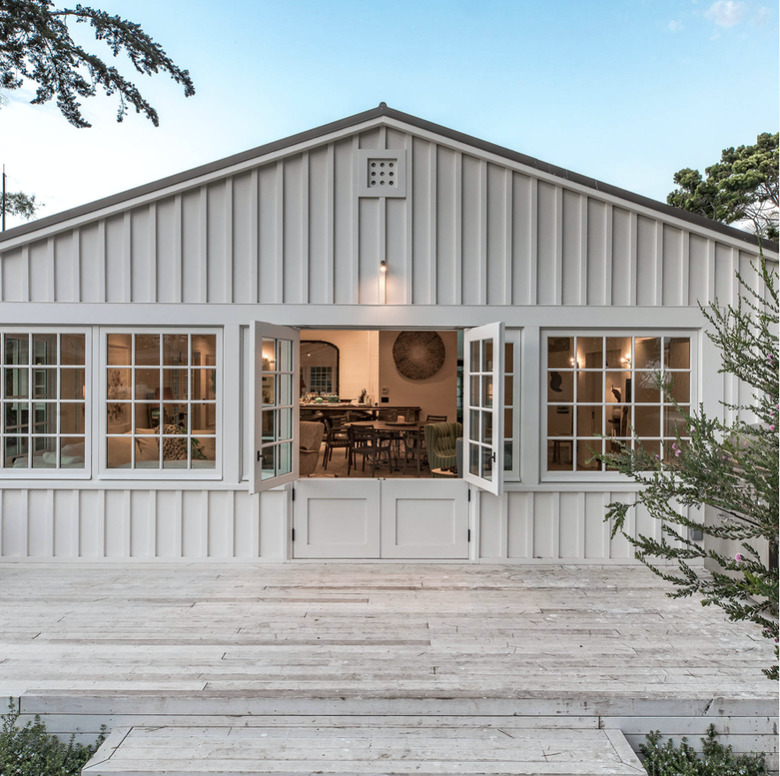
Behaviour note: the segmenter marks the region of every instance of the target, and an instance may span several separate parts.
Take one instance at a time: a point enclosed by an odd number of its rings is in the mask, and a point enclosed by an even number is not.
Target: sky
[[[134,112],[117,124],[115,97],[90,98],[83,105],[92,129],[71,128],[53,103],[32,106],[33,86],[5,93],[0,110],[0,160],[6,167],[9,190],[35,194],[43,217],[375,107],[379,103],[663,202],[674,186],[673,173],[686,166],[701,170],[719,160],[722,148],[754,143],[759,132],[777,132],[780,94],[778,71],[778,3],[774,0],[240,0],[95,0],[91,5],[139,23],[194,80],[196,94],[189,98],[166,76],[137,76],[135,83],[160,114],[160,128]],[[122,55],[115,63],[127,76],[134,72]],[[92,40],[89,50],[105,51]],[[79,40],[89,41],[79,24]]]

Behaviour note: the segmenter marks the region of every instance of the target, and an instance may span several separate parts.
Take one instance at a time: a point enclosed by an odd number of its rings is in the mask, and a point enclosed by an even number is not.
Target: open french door
[[[463,478],[469,483],[497,495],[503,491],[504,448],[504,322],[496,322],[464,331],[464,392]]]
[[[253,465],[251,471],[251,492],[256,493],[298,479],[298,457],[299,421],[298,400],[300,380],[299,357],[299,332],[295,329],[262,322],[252,322],[250,345],[254,353],[250,384],[253,438]]]

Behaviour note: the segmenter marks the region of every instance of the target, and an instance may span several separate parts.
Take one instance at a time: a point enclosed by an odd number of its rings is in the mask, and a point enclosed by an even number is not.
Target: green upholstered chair
[[[425,443],[429,464],[431,470],[452,468],[457,467],[456,440],[462,436],[462,427],[460,423],[454,422],[434,423],[425,425]]]

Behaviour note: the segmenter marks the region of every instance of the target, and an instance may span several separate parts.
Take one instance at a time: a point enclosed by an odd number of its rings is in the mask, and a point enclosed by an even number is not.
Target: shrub
[[[45,725],[36,714],[34,721],[21,727],[16,724],[20,715],[14,708],[13,700],[9,700],[9,713],[0,717],[2,724],[0,731],[0,776],[79,776],[81,770],[95,752],[104,739],[102,733],[93,746],[85,746],[74,741],[73,735],[66,744],[47,732]]]
[[[700,757],[687,742],[687,738],[683,737],[679,746],[675,746],[673,740],[669,739],[664,745],[660,743],[661,734],[657,730],[646,736],[647,742],[640,745],[639,749],[644,758],[643,765],[649,776],[765,776],[768,772],[763,754],[733,754],[731,746],[725,747],[716,740],[718,735],[713,725],[709,726],[706,737],[702,738],[703,751]]]

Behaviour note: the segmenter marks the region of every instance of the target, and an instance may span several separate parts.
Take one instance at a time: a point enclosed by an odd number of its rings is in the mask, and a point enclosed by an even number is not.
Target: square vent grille
[[[358,170],[358,192],[360,197],[406,197],[406,155],[405,150],[384,150],[362,149],[359,151]]]

